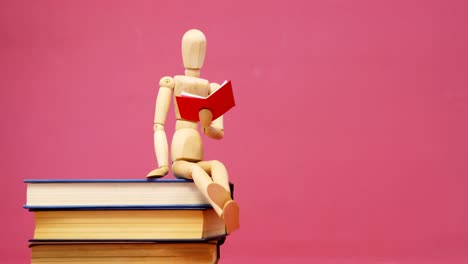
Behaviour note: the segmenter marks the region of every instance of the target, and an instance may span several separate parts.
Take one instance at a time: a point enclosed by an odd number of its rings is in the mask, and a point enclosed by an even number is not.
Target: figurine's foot
[[[207,192],[209,197],[218,207],[223,208],[227,202],[231,200],[231,196],[229,192],[223,187],[219,184],[215,183],[210,183],[207,188]]]
[[[222,217],[224,220],[226,227],[226,233],[229,234],[231,233],[240,227],[239,218],[239,213],[240,209],[236,201],[231,200],[226,203],[223,209],[223,212]]]
[[[165,166],[158,168],[151,171],[146,177],[149,178],[160,178],[164,176],[168,173],[169,169],[168,166]]]

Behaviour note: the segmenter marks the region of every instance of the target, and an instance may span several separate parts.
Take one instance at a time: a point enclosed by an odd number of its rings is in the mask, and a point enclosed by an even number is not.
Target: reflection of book
[[[53,240],[57,241],[70,240],[129,240],[160,240],[201,239],[206,240],[221,237],[226,235],[224,222],[216,213],[213,209],[197,210],[156,210],[119,210],[63,210],[53,211],[47,210],[37,211],[33,211],[35,218],[36,227],[34,234],[34,240]]]
[[[221,116],[225,113],[230,109],[235,106],[234,96],[233,95],[232,86],[230,81],[225,81],[217,90],[212,93],[206,98],[201,96],[190,94],[191,93],[182,92],[181,95],[176,97],[177,103],[181,117],[184,119],[192,121],[199,121],[199,111],[203,109],[208,109],[212,112],[213,116],[213,120]]]
[[[70,242],[62,244],[50,243],[32,242],[30,245],[32,249],[32,263],[62,263],[66,264],[75,263],[98,263],[102,264],[127,263],[203,263],[217,263],[219,258],[219,245],[217,241],[203,242],[180,241],[176,243],[159,242],[151,243],[140,242],[118,243],[78,243]]]

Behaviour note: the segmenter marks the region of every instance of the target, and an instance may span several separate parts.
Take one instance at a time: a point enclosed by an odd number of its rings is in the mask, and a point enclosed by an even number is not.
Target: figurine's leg
[[[230,192],[220,184],[213,182],[207,171],[211,173],[212,175],[218,172],[226,171],[224,166],[219,166],[220,163],[214,162],[210,164],[203,162],[196,163],[180,160],[174,162],[172,168],[175,175],[188,179],[193,179],[197,187],[208,200],[218,215],[223,218],[226,226],[226,231],[229,235],[233,231],[239,228],[239,207],[237,203],[231,199]],[[227,181],[227,171],[225,177]],[[229,190],[229,185],[227,182],[227,187]]]
[[[240,227],[239,218],[239,212],[240,210],[238,204],[234,200],[230,200],[224,205],[223,209],[223,213],[222,217],[224,221],[226,226],[226,230],[227,234],[229,234]]]
[[[239,207],[237,203],[231,199],[231,196],[227,171],[224,165],[220,162],[216,160],[210,161],[201,161],[197,163],[204,170],[212,176],[214,183],[209,185],[207,191],[210,198],[221,208],[223,208],[222,217],[224,219],[226,226],[226,231],[228,234],[235,230],[239,228]]]
[[[219,206],[212,200],[208,194],[208,189],[209,185],[213,184],[211,177],[196,163],[180,160],[174,162],[172,166],[173,172],[176,176],[181,177],[188,179],[192,179],[197,187],[201,192],[210,202],[217,214],[221,216],[223,212],[223,207]]]
[[[238,203],[232,200],[228,192],[219,184],[214,183],[209,185],[207,191],[209,196],[216,204],[222,208],[222,213],[221,217],[223,218],[226,225],[226,229],[228,234],[239,227],[239,208]]]
[[[197,163],[203,170],[210,174],[214,183],[209,185],[207,191],[210,198],[222,209],[226,203],[231,200],[231,197],[227,171],[223,164],[220,162],[215,160],[213,161],[201,161]]]
[[[212,160],[210,161],[201,161],[197,163],[200,167],[204,169],[212,178],[214,182],[219,184],[223,187],[230,193],[230,189],[228,177],[228,173],[224,165],[220,162],[216,160]]]

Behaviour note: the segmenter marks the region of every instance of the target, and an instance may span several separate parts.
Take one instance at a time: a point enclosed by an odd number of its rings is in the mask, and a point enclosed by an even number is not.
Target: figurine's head
[[[182,39],[182,54],[184,66],[186,69],[197,70],[202,68],[204,62],[206,50],[206,39],[204,34],[200,31],[196,29],[191,29],[185,33]]]

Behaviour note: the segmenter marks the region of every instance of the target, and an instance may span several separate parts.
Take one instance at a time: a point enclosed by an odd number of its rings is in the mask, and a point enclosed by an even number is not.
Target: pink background
[[[0,7],[0,112],[2,121],[0,159],[2,169],[0,254],[2,263],[27,263],[30,256],[27,241],[33,233],[33,216],[21,207],[25,201],[25,178],[143,178],[155,165],[152,142],[153,111],[158,81],[163,75],[183,74],[179,41],[186,30],[196,28],[203,30],[208,38],[208,53],[201,76],[215,82],[232,79],[238,106],[225,116],[226,139],[218,142],[205,138],[207,159],[219,159],[225,163],[236,186],[236,197],[242,208],[242,229],[231,236],[222,249],[222,263],[468,263],[468,42],[467,19],[468,5],[466,1],[345,1],[195,1],[191,4],[173,1],[1,1]],[[167,126],[168,135],[173,133],[174,115],[171,109]]]

